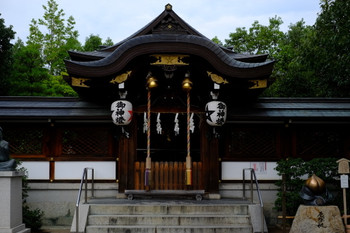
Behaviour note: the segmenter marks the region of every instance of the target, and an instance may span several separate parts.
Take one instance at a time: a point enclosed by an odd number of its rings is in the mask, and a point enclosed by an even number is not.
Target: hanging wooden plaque
[[[338,173],[341,174],[348,174],[350,173],[349,164],[350,160],[343,158],[341,159],[340,159],[337,161],[338,165]]]

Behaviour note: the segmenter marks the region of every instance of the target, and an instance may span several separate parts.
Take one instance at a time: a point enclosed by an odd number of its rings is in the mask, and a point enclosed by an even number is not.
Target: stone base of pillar
[[[22,224],[18,226],[10,229],[4,229],[0,228],[0,233],[29,233],[31,232],[30,229],[26,228],[25,225],[26,224]]]
[[[22,210],[22,177],[24,174],[23,172],[11,171],[0,171],[0,224],[0,233],[25,233],[30,232],[30,229],[26,229],[23,223]]]
[[[310,233],[308,232],[317,233],[344,233],[345,231],[343,222],[340,213],[338,206],[310,206],[300,205],[298,209],[294,220],[293,221],[290,233]]]

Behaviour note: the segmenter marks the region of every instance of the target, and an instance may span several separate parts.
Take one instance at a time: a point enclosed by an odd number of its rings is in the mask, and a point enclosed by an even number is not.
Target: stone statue
[[[310,177],[310,178],[306,180],[305,184],[302,188],[300,192],[300,195],[306,205],[320,206],[324,205],[333,198],[332,194],[328,191],[323,180],[314,174]]]
[[[0,171],[14,171],[15,169],[16,164],[14,159],[11,159],[10,161],[9,154],[9,146],[7,141],[3,140],[3,136],[2,132],[3,132],[2,128],[0,126]]]

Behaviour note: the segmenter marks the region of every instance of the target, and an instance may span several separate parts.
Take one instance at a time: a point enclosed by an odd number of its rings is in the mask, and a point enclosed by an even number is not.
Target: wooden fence
[[[151,190],[173,190],[196,189],[203,189],[202,180],[202,162],[192,162],[192,186],[186,188],[185,181],[185,170],[186,172],[185,162],[152,162],[151,177]],[[137,190],[141,190],[145,189],[144,181],[145,169],[145,162],[135,162],[134,171],[135,184],[134,189]]]

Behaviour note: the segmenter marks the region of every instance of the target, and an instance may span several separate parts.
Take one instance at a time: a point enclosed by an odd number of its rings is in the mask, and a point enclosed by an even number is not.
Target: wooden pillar
[[[281,152],[282,158],[286,158],[294,156],[296,153],[296,139],[293,135],[293,128],[290,124],[286,122],[282,128],[281,131],[282,131],[280,136],[281,146]]]
[[[210,163],[209,167],[210,171],[209,184],[209,190],[207,190],[211,193],[218,193],[219,191],[219,180],[220,176],[219,165],[219,149],[218,144],[219,146],[218,138],[212,137],[210,141],[210,150],[209,157]]]
[[[200,134],[200,149],[202,164],[202,174],[203,184],[205,191],[212,193],[218,193],[219,189],[219,173],[220,175],[219,166],[219,156],[218,139],[213,136],[212,130],[214,129],[206,124],[205,120],[202,119],[200,129],[201,130]]]
[[[137,119],[134,119],[129,126],[129,130],[130,136],[128,140],[127,147],[128,145],[127,161],[128,159],[127,172],[128,176],[127,183],[127,189],[134,189],[135,182],[134,173],[135,162],[137,157],[136,151],[137,145]]]
[[[124,192],[127,187],[128,170],[127,167],[127,157],[128,151],[127,140],[128,139],[123,136],[119,138],[118,145],[119,143],[118,150],[119,161],[118,164],[118,171],[119,185],[118,183],[119,190],[117,190],[121,193]]]
[[[55,161],[56,159],[60,154],[62,150],[62,143],[60,139],[62,138],[62,130],[60,130],[56,127],[54,123],[50,123],[50,125],[45,129],[44,133],[44,137],[43,152],[46,156],[48,161],[50,161],[49,164],[49,181],[54,183],[55,179]]]
[[[136,120],[133,120],[128,127],[124,127],[129,134],[129,138],[122,134],[119,140],[118,152],[119,158],[118,168],[119,188],[118,192],[122,193],[127,189],[134,189],[134,165],[136,156],[137,134],[137,125]]]

